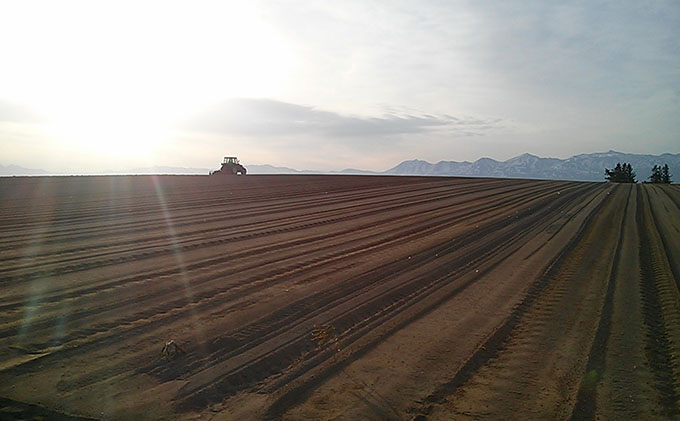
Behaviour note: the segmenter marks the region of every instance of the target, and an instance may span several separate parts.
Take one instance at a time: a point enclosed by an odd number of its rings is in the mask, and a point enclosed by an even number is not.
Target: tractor
[[[213,171],[210,172],[210,175],[246,175],[247,172],[245,167],[241,165],[236,157],[224,157],[224,159],[219,170]]]

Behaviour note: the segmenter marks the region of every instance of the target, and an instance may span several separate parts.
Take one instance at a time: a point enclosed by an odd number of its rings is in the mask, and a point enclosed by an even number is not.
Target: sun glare
[[[32,6],[16,2],[14,19],[0,18],[0,35],[11,35],[14,39],[5,55],[21,63],[4,70],[8,75],[0,81],[0,91],[9,98],[36,108],[48,118],[47,130],[64,144],[95,153],[122,155],[155,153],[169,137],[174,124],[208,104],[232,97],[276,96],[292,64],[292,55],[285,41],[244,2],[204,2],[181,6],[164,2],[99,3],[89,2],[44,3],[40,14]]]
[[[76,150],[82,153],[89,153],[114,157],[133,157],[148,160],[169,137],[169,130],[164,127],[154,126],[145,121],[141,121],[128,118],[118,121],[111,119],[84,118],[83,120],[75,119],[68,117],[56,119],[54,123],[48,126],[53,135],[66,146],[70,146],[72,150]]]

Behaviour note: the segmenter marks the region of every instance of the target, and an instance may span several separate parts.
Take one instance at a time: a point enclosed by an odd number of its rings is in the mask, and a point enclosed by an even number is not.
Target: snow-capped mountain
[[[630,154],[613,151],[608,152],[576,155],[567,159],[543,158],[526,153],[502,162],[489,158],[482,158],[474,162],[441,161],[435,164],[420,160],[413,160],[405,161],[391,169],[387,170],[384,174],[407,175],[459,176],[495,177],[572,180],[589,181],[602,181],[604,177],[604,168],[612,168],[618,163],[629,162],[636,172],[639,181],[645,181],[649,176],[654,165],[669,165],[671,173],[680,179],[680,154],[645,155],[641,154]]]
[[[419,159],[405,161],[385,172],[375,172],[356,169],[347,169],[340,171],[325,171],[297,170],[292,168],[263,165],[246,164],[249,174],[347,174],[457,176],[545,179],[587,181],[604,181],[604,168],[614,168],[617,163],[629,162],[637,175],[637,181],[646,181],[654,165],[669,165],[672,179],[680,182],[680,154],[668,154],[656,155],[623,153],[614,151],[607,152],[575,155],[567,159],[543,158],[528,153],[503,161],[499,161],[489,158],[481,158],[474,162],[441,161],[435,164]],[[160,167],[150,167],[121,171],[105,171],[104,174],[199,174],[206,175],[211,171],[206,168]],[[19,175],[47,175],[46,171],[39,169],[27,169],[13,165],[5,166],[0,165],[0,176]]]

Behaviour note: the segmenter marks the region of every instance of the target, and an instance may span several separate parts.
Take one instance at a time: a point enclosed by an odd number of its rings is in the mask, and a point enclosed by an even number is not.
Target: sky
[[[680,153],[680,3],[676,1],[459,1],[273,1],[0,1],[0,162],[56,172],[81,173],[159,165],[216,169],[223,156],[238,156],[244,164],[267,164],[313,170],[367,169],[381,172],[407,159],[473,161],[483,156],[503,160],[528,152],[539,156],[565,158],[577,154],[613,150],[632,153]]]

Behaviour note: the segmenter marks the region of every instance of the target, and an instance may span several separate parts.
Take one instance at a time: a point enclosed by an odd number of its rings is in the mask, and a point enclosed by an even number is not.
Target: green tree
[[[661,172],[661,175],[662,183],[669,184],[672,182],[670,173],[669,168],[667,164],[664,164],[664,166]]]
[[[614,169],[609,169],[605,168],[605,179],[611,182],[624,183],[636,183],[636,174],[633,170],[632,165],[628,163],[618,163]]]
[[[630,183],[636,183],[636,173],[632,170],[632,165],[628,163],[628,164],[624,163],[625,175],[625,181],[623,182]]]
[[[653,165],[652,172],[648,180],[652,183],[661,183],[662,181],[662,176],[661,167],[657,165]]]
[[[611,182],[619,182],[620,176],[622,171],[621,164],[619,163],[618,162],[615,168],[610,170],[610,169],[605,168],[605,179]]]
[[[668,165],[664,163],[664,166],[656,165],[652,168],[652,172],[649,178],[649,182],[657,184],[661,183],[670,184],[671,182],[671,177]]]

